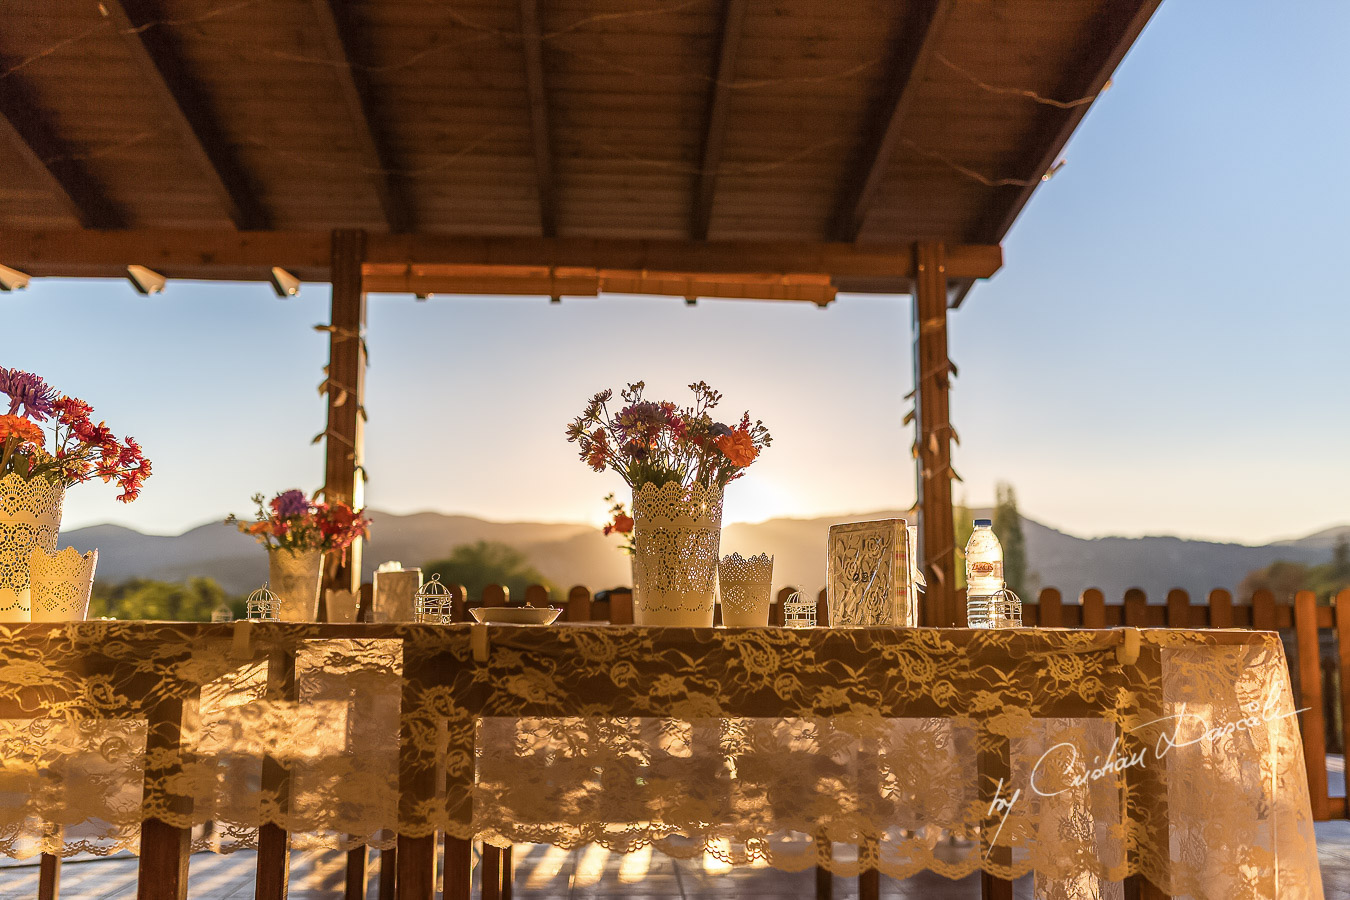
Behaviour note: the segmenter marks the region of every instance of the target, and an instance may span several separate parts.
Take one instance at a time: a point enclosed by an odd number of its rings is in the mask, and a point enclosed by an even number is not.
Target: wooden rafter
[[[61,205],[73,219],[86,228],[114,228],[126,224],[122,212],[109,199],[102,188],[84,169],[71,151],[54,137],[53,131],[41,118],[38,107],[18,74],[12,72],[0,81],[0,140],[9,144],[27,164],[28,176]],[[4,60],[0,60],[0,70],[7,70]],[[12,177],[17,181],[24,177],[15,173]]]
[[[731,89],[730,85],[735,76],[736,60],[743,30],[747,0],[724,0],[722,11],[718,49],[703,136],[702,150],[692,209],[691,236],[696,240],[707,240],[718,174],[725,140]]]
[[[313,6],[319,26],[318,33],[334,66],[339,88],[351,122],[360,154],[367,169],[371,171],[379,203],[389,230],[395,234],[412,230],[412,204],[405,185],[394,174],[387,142],[376,128],[369,83],[352,66],[353,28],[334,0],[314,0]]]
[[[1160,4],[1161,0],[1146,0],[1141,4],[1135,0],[1119,0],[1109,4],[1093,24],[1089,40],[1085,40],[1076,63],[1066,69],[1068,76],[1057,95],[1064,97],[1085,97],[1098,95]],[[1015,174],[1028,182],[1027,186],[1002,189],[1002,193],[996,195],[990,213],[978,230],[977,236],[996,234],[999,241],[1007,233],[1040,183],[1041,178],[1051,167],[1092,104],[1082,104],[1066,109],[1042,106],[1039,120],[1033,134],[1023,141],[1024,146],[1035,148],[1035,152]]]
[[[269,220],[254,196],[254,188],[215,125],[213,112],[186,72],[179,55],[171,45],[163,26],[145,27],[149,19],[133,20],[122,0],[101,0],[99,5],[124,40],[144,84],[155,96],[157,110],[179,138],[185,150],[219,202],[227,218],[240,230],[266,228]]]
[[[936,47],[953,5],[952,0],[923,0],[914,4],[903,26],[892,63],[886,75],[885,100],[878,115],[865,135],[855,166],[848,172],[835,215],[833,230],[836,239],[847,241],[856,240],[903,133],[904,123],[928,59]]]
[[[821,243],[797,241],[712,241],[563,238],[466,238],[449,236],[369,234],[363,259],[369,265],[402,265],[413,271],[424,267],[447,266],[570,268],[711,276],[828,275],[840,289],[874,292],[906,292],[914,268],[912,242],[880,244]],[[304,280],[328,280],[331,260],[329,232],[254,232],[146,229],[121,231],[0,230],[0,262],[36,276],[89,277],[122,277],[127,263],[136,261],[170,277],[223,280],[266,281],[272,266],[281,266]],[[988,278],[1002,266],[1001,248],[996,245],[954,245],[945,248],[948,279]]]
[[[556,192],[551,139],[548,122],[548,106],[542,65],[542,42],[538,4],[537,0],[520,0],[523,56],[530,117],[532,145],[535,162],[541,233],[546,238],[554,237],[557,232]]]

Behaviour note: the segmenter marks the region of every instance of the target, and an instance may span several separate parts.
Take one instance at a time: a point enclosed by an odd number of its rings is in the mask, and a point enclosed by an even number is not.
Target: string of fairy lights
[[[430,58],[488,40],[519,44],[528,38],[522,32],[486,24],[450,7],[436,7],[447,23],[469,32],[432,41],[429,45],[390,63],[374,64],[343,60],[220,37],[201,26],[261,4],[266,0],[234,0],[190,16],[160,18],[127,28],[118,28],[102,2],[98,6],[102,14],[97,22],[0,70],[0,82],[40,61],[100,34],[138,35],[155,28],[194,29],[194,40],[219,48],[296,63],[337,68],[348,67],[370,74],[386,74],[416,65]],[[836,71],[769,78],[723,80],[710,73],[677,69],[647,71],[559,40],[567,36],[584,34],[586,27],[626,20],[676,15],[708,4],[710,0],[683,0],[675,3],[588,15],[537,36],[540,41],[548,43],[550,52],[570,56],[617,74],[647,80],[698,81],[736,91],[755,91],[787,86],[821,84],[856,79],[885,64],[886,56],[871,57]],[[384,168],[290,152],[267,141],[246,139],[242,142],[255,151],[333,171],[412,178],[426,177],[446,169],[498,139],[512,136],[512,129],[488,130],[430,164],[411,168]],[[937,51],[930,57],[975,89],[994,97],[1013,98],[1066,111],[1089,105],[1112,85],[1109,81],[1096,93],[1066,100],[1045,96],[1034,90],[990,82]],[[1034,178],[1001,177],[982,172],[910,137],[899,141],[907,150],[987,187],[1030,186],[1050,178],[1065,164],[1061,159],[1048,171]],[[727,174],[759,174],[773,171],[849,143],[848,137],[837,135],[806,144],[783,156],[749,161],[724,160],[720,170]],[[143,130],[107,144],[71,151],[44,159],[47,164],[67,159],[92,159],[113,156],[137,145],[171,134],[171,127]],[[590,144],[611,158],[643,167],[696,176],[702,171],[696,162],[638,155],[604,143]]]

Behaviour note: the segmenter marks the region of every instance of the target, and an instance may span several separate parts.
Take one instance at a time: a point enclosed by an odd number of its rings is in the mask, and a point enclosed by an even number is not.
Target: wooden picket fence
[[[1025,626],[1101,628],[1121,627],[1243,628],[1281,632],[1287,654],[1297,703],[1313,813],[1316,820],[1350,818],[1346,796],[1328,796],[1327,752],[1345,753],[1350,744],[1350,588],[1340,592],[1331,605],[1318,605],[1316,595],[1306,590],[1295,595],[1292,602],[1279,602],[1271,592],[1260,589],[1244,602],[1236,602],[1229,591],[1215,588],[1198,604],[1183,589],[1169,591],[1163,603],[1150,603],[1142,589],[1128,589],[1119,602],[1108,602],[1100,589],[1087,589],[1074,601],[1066,603],[1060,590],[1044,587],[1034,602],[1024,602],[1023,618]],[[560,605],[568,622],[601,621],[622,624],[633,623],[631,591],[622,589],[594,594],[585,586],[574,586],[564,598],[553,599],[545,587],[533,584],[525,591],[524,602],[534,606]],[[451,586],[456,621],[468,621],[471,602],[462,586]],[[488,585],[477,603],[487,606],[506,605],[510,599],[505,587]],[[770,625],[783,624],[782,603],[797,589],[787,586],[778,591],[770,611]],[[817,595],[818,622],[828,622],[825,590]],[[363,586],[363,602],[369,604],[369,585]]]

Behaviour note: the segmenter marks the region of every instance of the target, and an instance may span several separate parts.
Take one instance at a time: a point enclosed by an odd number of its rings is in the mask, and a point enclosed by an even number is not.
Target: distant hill
[[[1055,586],[1072,598],[1087,587],[1100,587],[1111,599],[1130,587],[1140,587],[1157,601],[1171,588],[1182,587],[1198,598],[1217,586],[1234,590],[1245,574],[1281,558],[1311,565],[1328,561],[1337,538],[1350,535],[1350,525],[1329,529],[1299,539],[1258,546],[1209,542],[1165,536],[1133,538],[1112,537],[1083,539],[1024,518],[1030,571],[1040,586]],[[522,550],[545,576],[562,587],[581,583],[596,590],[630,583],[629,562],[612,540],[585,524],[500,523],[467,516],[426,513],[403,515],[372,512],[374,541],[367,545],[363,568],[368,579],[376,564],[391,559],[415,566],[446,555],[453,546],[479,540],[500,541]],[[230,528],[213,522],[174,536],[147,535],[116,525],[99,525],[63,533],[62,540],[82,550],[99,549],[98,578],[110,583],[141,576],[174,581],[197,575],[212,577],[233,593],[247,592],[266,578],[266,556],[254,541]],[[728,525],[723,532],[723,552],[772,553],[775,557],[775,584],[817,590],[823,585],[826,536],[830,523],[908,516],[906,511],[881,511],[810,519],[773,519],[761,523]]]

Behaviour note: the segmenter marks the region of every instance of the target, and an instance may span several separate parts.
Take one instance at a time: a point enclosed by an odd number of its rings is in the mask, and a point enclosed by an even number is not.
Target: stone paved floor
[[[515,895],[518,900],[705,900],[813,898],[815,881],[811,872],[789,873],[754,867],[725,871],[714,861],[674,861],[658,853],[621,856],[598,850],[567,852],[541,846],[523,845],[517,848]],[[68,861],[61,870],[62,900],[135,900],[136,858],[124,857]],[[254,853],[242,852],[228,856],[197,854],[191,859],[189,889],[190,900],[246,900],[253,897]],[[296,852],[292,859],[291,900],[342,900],[346,855],[322,852]],[[1317,833],[1326,899],[1350,898],[1350,821],[1319,823]],[[954,882],[929,874],[902,882],[882,878],[883,899],[966,900],[980,897],[978,877]],[[31,900],[36,896],[37,866],[32,864],[0,865],[0,900]],[[840,900],[857,897],[856,879],[836,879],[834,896]],[[1017,884],[1016,900],[1030,900],[1033,894],[1029,878]],[[378,863],[374,858],[367,897],[377,899]]]

